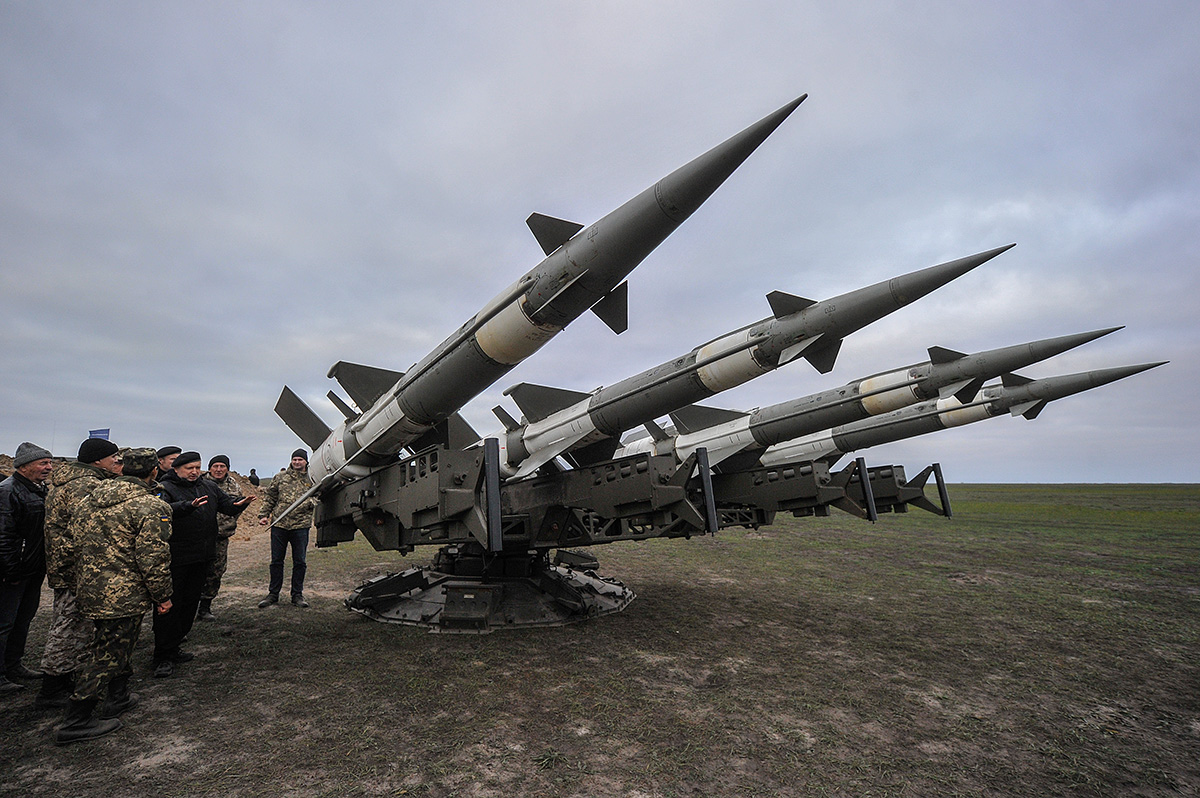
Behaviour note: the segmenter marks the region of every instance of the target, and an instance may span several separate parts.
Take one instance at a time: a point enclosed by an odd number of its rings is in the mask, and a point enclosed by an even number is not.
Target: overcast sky
[[[274,473],[301,443],[271,410],[283,384],[291,386],[332,424],[327,368],[342,359],[404,371],[543,256],[523,220],[533,211],[589,224],[701,152],[806,91],[811,96],[707,203],[630,276],[630,329],[618,338],[589,313],[464,409],[480,433],[499,427],[489,411],[521,380],[586,391],[617,381],[769,314],[764,296],[775,289],[818,299],[1012,241],[1017,247],[919,302],[846,339],[834,372],[821,376],[803,360],[706,402],[739,410],[778,402],[923,359],[933,344],[967,352],[1122,324],[1126,329],[1023,372],[1033,377],[1162,360],[1170,365],[1053,404],[1034,421],[1003,417],[864,452],[870,463],[905,463],[910,473],[939,460],[951,482],[1200,482],[1200,277],[1200,3],[1100,3],[525,2],[0,2],[0,450],[11,455],[25,439],[72,457],[90,429],[108,427],[116,443],[228,453],[236,471]]]

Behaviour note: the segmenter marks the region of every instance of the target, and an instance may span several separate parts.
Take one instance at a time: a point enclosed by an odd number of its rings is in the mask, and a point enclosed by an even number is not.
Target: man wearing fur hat
[[[0,693],[11,693],[25,688],[18,680],[39,678],[41,673],[30,670],[22,664],[29,627],[40,602],[41,587],[46,568],[44,534],[46,480],[54,469],[51,452],[26,441],[17,448],[14,458],[15,473],[0,482],[0,662],[4,666],[0,678]]]
[[[46,503],[45,539],[47,566],[47,582],[54,592],[53,612],[41,662],[42,688],[35,700],[35,708],[64,708],[73,688],[73,675],[87,659],[95,624],[80,612],[76,601],[75,582],[76,558],[70,531],[72,522],[84,500],[101,482],[122,475],[122,462],[117,445],[106,439],[90,438],[80,444],[76,460],[54,470]]]
[[[218,526],[215,557],[210,566],[201,595],[197,616],[199,620],[215,620],[216,616],[211,612],[211,604],[219,592],[222,578],[227,568],[229,539],[237,532],[237,516],[218,512],[217,519]],[[237,500],[244,497],[240,486],[230,473],[230,460],[225,454],[219,454],[210,459],[207,472],[204,477],[213,482],[218,488],[232,499]]]
[[[172,470],[160,478],[158,495],[170,505],[172,512],[170,542],[173,606],[170,612],[154,615],[155,644],[153,673],[157,678],[173,675],[174,665],[192,660],[193,654],[180,650],[180,644],[190,631],[196,616],[210,563],[215,558],[219,512],[234,516],[239,515],[254,497],[248,497],[234,501],[209,480],[201,479],[201,455],[193,450],[178,454],[172,465]]]
[[[303,587],[306,570],[306,551],[316,503],[316,499],[311,497],[283,519],[283,525],[271,527],[271,559],[269,569],[269,593],[257,606],[264,608],[277,603],[283,582],[284,559],[290,544],[292,552],[291,603],[302,608],[310,607],[303,594]],[[290,466],[274,476],[264,495],[264,501],[259,513],[260,525],[270,524],[273,515],[281,514],[311,488],[313,483],[308,474],[308,456],[305,449],[297,449],[292,455]]]

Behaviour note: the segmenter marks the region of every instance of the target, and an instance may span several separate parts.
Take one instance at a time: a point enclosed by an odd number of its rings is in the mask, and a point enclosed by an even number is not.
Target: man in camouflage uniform
[[[277,603],[283,580],[284,560],[289,544],[292,551],[291,603],[304,609],[310,605],[303,596],[303,585],[306,572],[306,551],[316,503],[315,498],[311,497],[284,518],[282,527],[271,527],[271,552],[269,593],[257,606],[264,608]],[[308,457],[305,449],[298,449],[293,453],[290,466],[274,476],[264,495],[264,501],[259,513],[260,525],[268,525],[276,512],[281,513],[312,487],[313,483],[308,474]]]
[[[199,620],[211,621],[217,619],[211,610],[211,604],[219,592],[222,578],[227,568],[229,539],[237,532],[237,516],[217,513],[218,534],[216,544],[216,555],[210,566],[202,592],[197,614]],[[229,470],[230,465],[228,456],[221,454],[210,459],[208,470],[204,477],[211,481],[235,502],[243,498],[244,494],[238,482],[234,479]]]
[[[57,730],[55,741],[59,745],[94,739],[121,727],[119,715],[136,704],[136,698],[127,690],[132,671],[131,661],[145,613],[152,605],[159,614],[171,609],[170,551],[167,542],[171,529],[171,508],[151,492],[157,470],[157,455],[152,448],[131,449],[123,458],[124,476],[100,482],[80,506],[70,525],[76,553],[76,597],[81,612],[94,620],[95,629],[90,659],[77,675],[65,721]],[[92,715],[107,687],[108,700],[98,720]]]
[[[35,708],[64,708],[73,689],[73,675],[86,662],[94,631],[94,622],[79,611],[75,591],[75,555],[70,533],[71,522],[83,501],[101,481],[121,475],[122,467],[118,447],[106,439],[89,438],[80,445],[76,461],[64,465],[53,472],[46,502],[45,540],[47,563],[47,581],[54,593],[53,612],[40,667],[43,674],[42,688],[35,700]]]

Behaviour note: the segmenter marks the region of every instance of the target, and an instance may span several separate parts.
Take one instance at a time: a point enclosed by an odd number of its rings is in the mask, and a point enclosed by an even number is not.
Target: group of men
[[[241,514],[252,501],[230,475],[228,456],[216,455],[202,471],[200,453],[178,447],[121,449],[106,439],[90,438],[82,443],[76,459],[57,468],[50,452],[31,443],[21,443],[14,457],[15,473],[0,484],[0,696],[24,690],[23,681],[42,680],[34,704],[38,709],[66,708],[66,716],[54,739],[59,744],[94,739],[121,727],[120,716],[138,702],[129,689],[133,655],[145,613],[152,608],[154,643],[151,668],[154,677],[170,677],[177,666],[195,658],[182,648],[195,620],[216,620],[211,608],[227,564],[228,545]],[[259,608],[278,603],[287,548],[292,547],[291,602],[301,608],[309,607],[303,593],[308,535],[316,500],[306,499],[271,529],[270,587]],[[275,477],[264,493],[258,520],[267,526],[311,488],[306,451],[295,451],[290,466]],[[54,593],[54,605],[39,672],[22,664],[29,628],[38,608],[44,576]]]

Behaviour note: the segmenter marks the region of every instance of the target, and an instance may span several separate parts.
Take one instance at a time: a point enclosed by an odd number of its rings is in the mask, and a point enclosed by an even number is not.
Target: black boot
[[[73,688],[73,674],[60,675],[45,673],[42,682],[42,686],[34,702],[35,709],[61,709],[67,707]]]
[[[128,686],[131,675],[125,675],[112,678],[109,684],[109,694],[107,700],[101,709],[100,714],[101,719],[115,718],[138,704],[137,696],[129,692]]]
[[[200,601],[197,612],[197,619],[203,621],[212,621],[216,620],[216,616],[211,612],[211,605],[212,599],[202,598]]]
[[[55,741],[56,745],[64,745],[76,742],[96,739],[120,728],[122,724],[118,718],[100,719],[93,719],[92,714],[98,702],[97,698],[80,701],[71,699],[64,722],[57,730]]]

